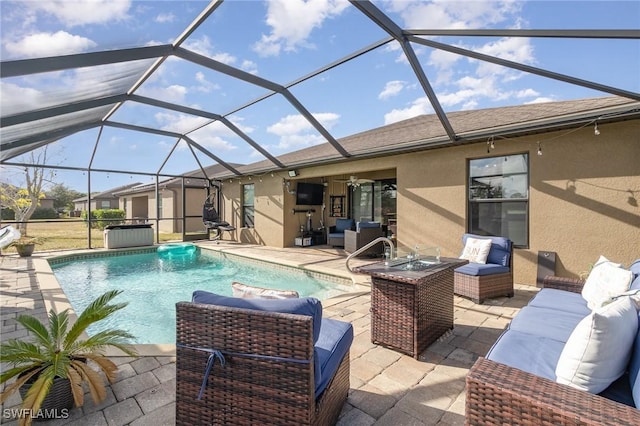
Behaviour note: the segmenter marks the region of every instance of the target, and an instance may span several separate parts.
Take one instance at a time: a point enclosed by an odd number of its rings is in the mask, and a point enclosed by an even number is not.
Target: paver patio
[[[464,423],[465,376],[477,357],[484,355],[514,315],[537,292],[537,288],[529,285],[516,285],[515,297],[491,299],[481,306],[456,296],[454,300],[454,329],[443,336],[416,359],[371,343],[370,328],[370,296],[367,276],[355,276],[354,292],[323,301],[325,316],[353,323],[355,337],[351,350],[350,393],[338,423],[342,425],[456,425]],[[108,387],[107,398],[97,406],[87,394],[84,407],[72,409],[68,418],[48,421],[46,425],[111,425],[115,426],[170,425],[175,424],[175,356],[143,356],[138,358],[122,357],[111,358],[119,365],[118,380]],[[21,258],[14,256],[0,256],[0,310],[2,340],[26,337],[27,333],[18,326],[15,319],[20,314],[38,315],[43,321],[46,317],[45,303],[34,265],[34,259],[56,254],[37,253],[35,258]],[[276,259],[280,262],[322,271],[331,271],[349,275],[344,266],[344,253],[339,250],[320,248],[292,248],[280,249],[224,243],[203,243],[208,247],[266,259]],[[14,395],[3,405],[0,424],[17,425],[9,409],[19,407],[21,397]],[[357,259],[353,265],[372,261]]]

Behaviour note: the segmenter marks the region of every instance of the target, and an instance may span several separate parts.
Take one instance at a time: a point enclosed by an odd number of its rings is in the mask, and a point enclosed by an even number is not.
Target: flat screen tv
[[[324,200],[323,199],[323,195],[324,185],[318,184],[300,182],[297,184],[296,195],[296,205],[322,205]]]

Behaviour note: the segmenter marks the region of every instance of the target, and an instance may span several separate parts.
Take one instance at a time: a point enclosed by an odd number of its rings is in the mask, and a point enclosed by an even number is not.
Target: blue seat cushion
[[[344,232],[337,232],[333,233],[329,233],[328,236],[330,238],[341,238],[343,239],[345,235]]]
[[[346,322],[325,318],[321,320],[321,327],[319,339],[314,346],[314,355],[315,397],[317,398],[325,389],[335,374],[344,356],[348,353],[353,340],[353,328],[351,324]]]
[[[586,300],[582,297],[580,293],[576,293],[555,289],[541,289],[528,304],[528,306],[547,308],[554,310],[570,312],[580,314],[584,317],[591,313],[591,310],[588,308]]]
[[[555,369],[562,351],[564,347],[564,343],[547,337],[538,336],[510,329],[507,329],[499,338],[487,354],[486,358],[553,381],[556,381]]]
[[[630,286],[630,290],[636,290],[640,289],[640,259],[639,259],[635,261],[630,265],[629,269],[633,274],[632,282]]]
[[[322,318],[322,307],[321,303],[318,299],[310,297],[282,299],[269,299],[255,298],[249,299],[224,296],[201,290],[193,291],[192,298],[192,302],[197,303],[256,310],[270,312],[276,312],[311,316],[313,319],[313,333],[314,345],[318,341],[320,334]]]
[[[534,335],[544,337],[563,342],[566,342],[577,325],[586,315],[583,314],[541,307],[529,306],[524,306],[513,319],[509,325],[509,329]]]
[[[510,269],[506,266],[495,264],[482,264],[470,262],[470,263],[455,269],[455,272],[473,276],[480,276],[496,274],[509,273]]]

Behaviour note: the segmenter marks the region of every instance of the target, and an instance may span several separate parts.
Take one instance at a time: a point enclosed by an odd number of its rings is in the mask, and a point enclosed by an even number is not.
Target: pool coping
[[[100,257],[125,253],[138,252],[143,253],[156,250],[160,245],[112,249],[95,249],[79,250],[63,254],[42,252],[32,257],[34,270],[44,302],[46,312],[53,310],[58,313],[68,308],[70,313],[69,319],[71,324],[76,321],[77,315],[74,310],[57,280],[51,267],[50,260],[54,261],[75,258],[79,256],[94,257]],[[223,247],[208,247],[196,243],[201,249],[235,257],[240,257],[261,263],[265,263],[299,269],[313,274],[326,275],[353,282],[353,291],[338,295],[322,300],[323,309],[359,296],[364,292],[369,292],[370,288],[365,281],[355,279],[346,269],[342,274],[337,270],[332,270],[315,265],[306,265],[302,263],[290,261],[286,259],[259,259],[246,254],[231,253]],[[139,356],[175,356],[176,350],[176,344],[131,344]],[[104,352],[107,357],[128,357],[130,356],[115,348],[106,348]],[[84,338],[88,337],[85,333]]]

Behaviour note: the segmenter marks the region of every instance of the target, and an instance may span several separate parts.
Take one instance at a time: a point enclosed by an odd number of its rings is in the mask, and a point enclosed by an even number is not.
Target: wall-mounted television
[[[324,184],[319,184],[299,182],[297,185],[296,194],[296,205],[322,205],[324,201],[323,196]]]

